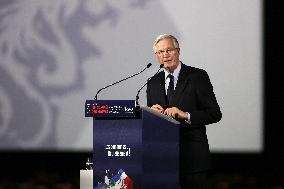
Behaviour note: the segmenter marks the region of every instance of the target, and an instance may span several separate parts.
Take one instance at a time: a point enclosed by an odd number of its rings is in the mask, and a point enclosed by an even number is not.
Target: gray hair
[[[174,45],[175,48],[179,48],[179,44],[177,39],[173,35],[167,34],[162,34],[158,36],[155,40],[153,45],[153,49],[156,54],[156,45],[162,40],[166,38],[168,38],[172,39],[172,41]]]

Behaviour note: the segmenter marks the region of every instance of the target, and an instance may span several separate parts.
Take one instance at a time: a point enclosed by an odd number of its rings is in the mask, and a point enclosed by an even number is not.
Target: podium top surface
[[[151,113],[152,114],[156,115],[156,116],[166,120],[174,124],[180,124],[180,122],[171,117],[170,117],[159,112],[154,110],[147,106],[139,105],[139,107],[143,110]]]

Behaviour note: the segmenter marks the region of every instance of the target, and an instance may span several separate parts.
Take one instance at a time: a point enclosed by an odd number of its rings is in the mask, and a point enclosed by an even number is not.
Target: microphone
[[[144,69],[137,73],[132,75],[120,80],[113,83],[102,88],[98,90],[95,96],[94,100],[97,100],[97,97],[100,92],[105,89],[121,82],[131,78],[142,73],[143,72],[152,65],[152,63],[148,63],[146,67]]]
[[[136,97],[136,106],[140,105],[139,104],[138,102],[139,98],[139,94],[140,92],[148,83],[155,75],[157,75],[164,66],[164,64],[161,64],[158,70],[154,75],[147,79],[147,81],[138,91]]]

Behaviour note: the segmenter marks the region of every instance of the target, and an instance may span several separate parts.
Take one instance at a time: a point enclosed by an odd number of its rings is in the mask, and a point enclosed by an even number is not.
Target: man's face
[[[179,48],[175,48],[174,44],[171,38],[165,38],[157,43],[156,48],[156,55],[158,60],[160,64],[164,64],[164,68],[168,71],[172,73],[175,70],[179,63],[179,58],[180,50]]]

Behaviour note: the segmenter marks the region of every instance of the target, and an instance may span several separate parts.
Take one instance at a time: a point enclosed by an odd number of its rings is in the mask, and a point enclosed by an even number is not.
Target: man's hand
[[[161,113],[164,113],[164,108],[159,105],[160,104],[156,104],[152,106],[151,109],[155,110]]]
[[[170,107],[172,108],[167,108],[166,111],[165,109],[163,113],[166,115],[170,116],[174,118],[182,119],[187,120],[188,118],[188,113],[186,112],[184,112],[179,109],[175,107]]]

